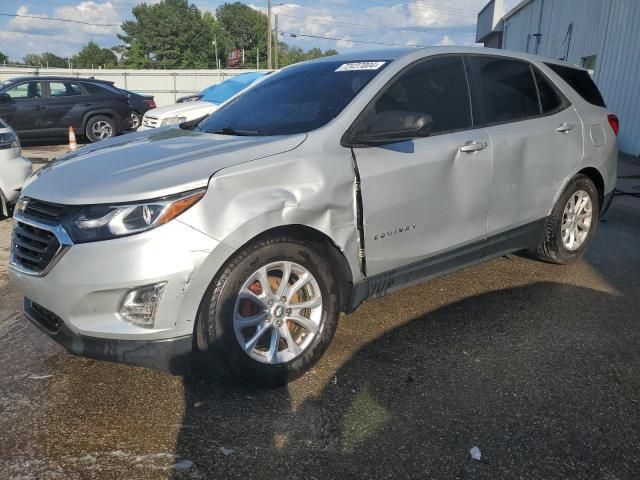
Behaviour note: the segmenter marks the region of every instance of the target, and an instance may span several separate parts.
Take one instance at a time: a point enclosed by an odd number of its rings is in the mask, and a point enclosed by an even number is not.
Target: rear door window
[[[498,124],[522,120],[540,115],[540,108],[536,86],[531,67],[527,62],[507,58],[483,56],[469,56],[467,59],[472,79],[474,107],[477,123],[484,125]]]
[[[83,95],[83,91],[81,87],[78,83],[72,82],[49,82],[49,88],[50,96],[55,98],[57,97],[61,97],[78,96]]]
[[[600,107],[607,108],[603,98],[596,85],[587,71],[560,65],[549,63],[544,63],[567,83],[587,102]]]
[[[460,130],[469,129],[472,125],[471,108],[467,81],[462,56],[449,56],[439,58],[429,59],[409,68],[396,79],[373,104],[373,109],[366,113],[369,119],[372,115],[387,111],[397,111],[424,114],[430,116],[432,121],[431,135]]]

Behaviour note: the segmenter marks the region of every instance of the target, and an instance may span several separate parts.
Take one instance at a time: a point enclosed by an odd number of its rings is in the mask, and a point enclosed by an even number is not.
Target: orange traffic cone
[[[68,130],[69,146],[69,151],[75,151],[77,148],[77,144],[75,134],[73,129],[70,125]]]

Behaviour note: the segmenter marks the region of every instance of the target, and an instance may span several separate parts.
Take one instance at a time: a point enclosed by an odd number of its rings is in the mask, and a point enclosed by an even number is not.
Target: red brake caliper
[[[240,304],[239,309],[240,316],[247,317],[258,314],[258,307],[255,302],[253,302],[245,298]],[[260,295],[262,292],[262,287],[259,281],[255,281],[247,288],[256,295]]]

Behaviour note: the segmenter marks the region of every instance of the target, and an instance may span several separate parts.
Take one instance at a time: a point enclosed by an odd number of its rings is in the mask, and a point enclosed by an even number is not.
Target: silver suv
[[[618,125],[586,71],[537,57],[477,48],[429,48],[418,50],[390,50],[329,57],[288,67],[230,101],[196,126],[175,126],[104,141],[84,148],[42,169],[27,182],[16,209],[10,270],[25,295],[26,316],[73,353],[181,372],[195,350],[212,367],[261,385],[279,385],[302,374],[317,361],[333,337],[340,312],[350,313],[362,302],[415,283],[515,251],[532,249],[544,260],[566,265],[582,257],[612,196],[616,175]]]

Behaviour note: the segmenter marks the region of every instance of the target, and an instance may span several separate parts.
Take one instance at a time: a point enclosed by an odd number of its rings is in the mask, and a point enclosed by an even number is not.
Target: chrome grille
[[[143,126],[150,128],[156,128],[158,127],[160,123],[158,119],[154,117],[146,116],[144,116],[142,122]]]
[[[21,268],[31,273],[40,274],[44,273],[51,263],[56,255],[61,251],[62,246],[54,233],[48,230],[37,227],[17,220],[14,226],[12,241],[11,262],[13,266]]]
[[[45,202],[31,198],[25,198],[21,200],[22,210],[22,214],[27,216],[54,222],[59,222],[69,213],[73,207],[53,203]]]

